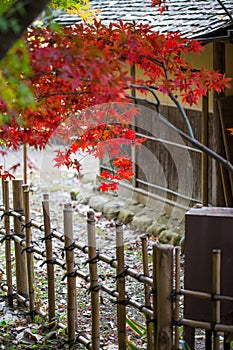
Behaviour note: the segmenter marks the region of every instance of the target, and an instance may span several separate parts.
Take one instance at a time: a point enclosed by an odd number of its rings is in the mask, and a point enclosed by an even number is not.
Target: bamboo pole
[[[220,294],[220,288],[221,268],[221,251],[217,249],[214,249],[212,253],[212,259],[213,263],[212,267],[212,293],[215,294]],[[211,302],[213,303],[212,312],[212,320],[214,324],[216,324],[220,323],[220,301],[215,301]],[[220,343],[219,342],[219,337],[218,333],[214,330],[213,345],[213,350],[219,350]]]
[[[209,330],[213,330],[217,332],[229,333],[233,333],[233,327],[232,325],[218,324],[213,325],[211,322],[198,321],[190,319],[182,319],[181,323],[186,326],[194,328],[199,328]]]
[[[67,316],[68,334],[68,338],[70,347],[71,349],[76,339],[75,331],[76,327],[76,318],[77,314],[76,307],[76,277],[74,274],[74,252],[72,247],[73,239],[73,232],[72,211],[72,207],[70,203],[64,204],[63,216],[64,214],[64,232],[65,240],[66,262],[67,289]]]
[[[27,254],[26,257],[27,262],[28,280],[29,295],[30,315],[31,319],[33,319],[35,315],[35,305],[34,284],[34,265],[33,258],[34,254],[31,250],[32,244],[32,234],[30,216],[30,212],[29,191],[29,186],[26,184],[24,184],[23,187],[24,208],[25,214],[25,220],[26,242],[26,246],[25,250]]]
[[[55,316],[55,286],[54,275],[53,254],[53,246],[51,234],[50,210],[49,203],[49,195],[44,193],[43,198],[42,205],[43,209],[44,227],[45,238],[46,256],[47,265],[48,287],[48,301],[49,311],[48,309],[49,315],[49,323],[51,324],[51,328],[54,324]]]
[[[12,276],[12,266],[11,251],[10,230],[10,225],[9,208],[10,210],[9,201],[9,181],[5,180],[7,181],[4,181],[4,195],[5,213],[4,217],[5,235],[5,249],[6,267],[7,285],[8,289],[7,294],[8,304],[9,306],[13,306],[13,297]]]
[[[21,252],[22,246],[14,239],[15,251],[15,255],[16,275],[17,293],[18,293],[25,297],[28,297],[28,282],[27,271],[26,252]],[[12,180],[13,194],[13,209],[21,215],[23,214],[23,195],[22,188],[23,180]],[[20,237],[22,233],[21,231],[22,229],[20,219],[14,216],[14,234]]]
[[[175,289],[176,297],[175,302],[174,319],[175,323],[176,321],[175,330],[175,350],[179,350],[179,326],[178,322],[180,317],[180,304],[179,306],[180,301],[179,294],[178,294],[180,291],[180,247],[175,247]]]
[[[148,258],[148,252],[147,250],[148,240],[146,235],[142,235],[144,236],[141,236],[142,248],[143,268],[143,274],[147,276],[149,275]],[[150,318],[146,313],[146,317],[147,337],[147,350],[153,350],[154,348],[153,340],[152,323]],[[150,309],[151,308],[150,295],[150,289],[148,285],[144,283],[144,294],[145,306]]]
[[[172,332],[172,305],[171,298],[173,287],[173,247],[169,245],[157,245],[157,264],[156,268],[157,276],[156,275],[157,281],[157,335],[156,350],[172,350],[173,345]]]
[[[99,300],[99,286],[98,282],[97,261],[96,240],[95,219],[93,210],[87,213],[87,222],[88,244],[89,269],[90,277],[90,283],[91,303],[91,307],[92,313],[91,311],[92,325],[92,345],[94,350],[98,350],[100,347],[100,318],[99,309],[100,305]]]
[[[124,257],[124,247],[123,228],[123,224],[118,222],[116,224],[116,248],[117,270],[117,279],[116,279],[118,295],[117,304],[117,315],[118,337],[118,348],[121,350],[126,350],[126,310],[125,287],[125,275],[124,270],[125,272]]]
[[[154,348],[155,348],[157,341],[157,247],[155,243],[153,246],[153,283],[152,287],[153,303],[153,310],[154,328]]]
[[[27,144],[24,144],[23,147],[23,174],[24,184],[27,184]]]

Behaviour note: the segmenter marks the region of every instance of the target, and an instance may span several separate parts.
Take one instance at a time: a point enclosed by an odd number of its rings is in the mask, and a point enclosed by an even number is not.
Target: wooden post
[[[214,151],[219,154],[222,154],[223,149],[221,128],[220,121],[218,105],[218,98],[223,96],[224,92],[220,93],[214,92],[214,103],[213,107],[214,111],[212,121],[213,128],[213,132],[212,144],[210,145]],[[217,206],[222,206],[225,204],[221,175],[221,165],[217,164],[218,163],[212,160],[212,188],[213,190],[211,204]],[[213,69],[222,72],[220,73],[225,73],[225,43],[215,42],[213,44]]]
[[[220,282],[221,274],[221,250],[215,249],[212,253],[213,260],[212,279],[212,291],[213,295],[218,294],[216,295],[220,294],[221,288]],[[213,301],[212,316],[212,322],[215,324],[220,323],[220,301],[216,300],[217,301]],[[219,350],[219,345],[220,347],[219,341],[219,337],[217,332],[214,332],[213,346],[213,350]]]
[[[26,253],[25,251],[21,253],[22,248],[19,242],[15,241],[15,255],[16,275],[17,293],[25,297],[28,297],[28,283],[27,270]],[[23,195],[22,188],[23,180],[12,180],[13,192],[13,209],[22,215],[24,211],[23,208]],[[20,220],[14,216],[14,235],[22,235],[22,229]]]
[[[202,151],[202,202],[203,206],[208,206],[208,157],[206,153]],[[208,114],[209,112],[208,103],[209,105],[208,92],[207,95],[202,97],[202,143],[207,146],[208,146]]]
[[[173,349],[178,350],[179,350],[179,327],[178,323],[180,316],[180,298],[178,292],[179,294],[180,288],[180,247],[175,247],[175,287],[176,297],[175,302],[174,319],[175,323],[176,321],[175,330],[175,345],[174,343],[175,348]]]
[[[172,332],[172,305],[171,298],[173,287],[173,247],[169,245],[157,245],[157,264],[156,268],[157,274],[156,279],[157,277],[157,335],[156,350],[172,350],[173,345]]]
[[[148,236],[145,235],[141,236],[142,248],[143,268],[143,272],[145,276],[149,276],[148,258],[147,243],[148,242],[147,237]],[[147,350],[152,350],[154,349],[152,333],[152,323],[150,318],[147,314],[146,317],[147,325],[146,323],[147,329]],[[144,283],[144,293],[145,305],[147,308],[151,308],[150,295],[150,287],[147,285],[149,284]]]
[[[49,321],[51,328],[54,324],[55,316],[55,288],[54,275],[53,254],[53,247],[51,233],[50,211],[49,202],[49,195],[44,193],[43,198],[42,205],[43,209],[44,227],[45,238],[46,256],[47,265],[48,287],[48,295],[49,317]]]
[[[64,225],[65,245],[66,257],[67,293],[67,312],[68,334],[68,338],[71,349],[76,338],[75,332],[76,326],[76,318],[77,314],[76,307],[76,277],[74,274],[74,253],[72,245],[73,243],[73,230],[72,207],[70,203],[64,204],[63,216],[64,214]]]
[[[26,242],[26,254],[28,277],[29,298],[29,302],[30,312],[31,319],[33,319],[35,315],[35,305],[34,284],[34,266],[33,257],[34,255],[32,251],[31,252],[32,240],[31,220],[30,213],[29,191],[29,186],[26,184],[24,184],[23,187],[24,192],[23,193],[24,202],[25,220]]]
[[[117,316],[118,338],[118,348],[121,350],[126,350],[126,310],[125,287],[125,277],[124,273],[125,269],[124,260],[124,247],[123,228],[123,224],[118,222],[116,225],[116,248],[117,270],[117,289],[118,293],[117,308]]]
[[[7,284],[8,290],[7,294],[8,302],[9,306],[13,306],[13,297],[12,276],[12,269],[11,250],[10,231],[10,227],[9,206],[9,181],[5,180],[7,181],[4,181],[4,198],[5,210],[4,214],[5,238],[5,248],[6,268]]]
[[[90,210],[87,214],[87,222],[88,244],[89,267],[90,277],[90,286],[92,313],[91,311],[92,325],[92,344],[93,350],[98,350],[100,347],[100,330],[99,299],[99,288],[98,279],[96,251],[96,238],[95,221],[94,212]]]

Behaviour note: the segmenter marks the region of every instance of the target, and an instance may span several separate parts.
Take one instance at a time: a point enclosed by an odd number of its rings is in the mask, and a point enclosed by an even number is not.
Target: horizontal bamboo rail
[[[233,302],[233,297],[213,293],[213,294],[205,292],[194,291],[185,289],[180,289],[178,293],[179,294],[181,295],[194,297],[208,300],[221,301],[229,302]]]
[[[153,279],[148,276],[146,276],[133,269],[129,267],[126,272],[127,275],[135,279],[140,282],[142,282],[151,286],[153,285]],[[104,254],[100,253],[99,253],[98,257],[100,261],[106,263],[115,268],[117,268],[117,263],[116,259],[114,259]],[[16,217],[24,224],[25,222],[25,216],[13,210],[10,210],[9,215],[15,217]],[[82,251],[86,254],[88,254],[88,247],[79,243],[80,242],[74,241],[73,243],[74,247]],[[31,226],[43,232],[44,232],[44,225],[39,223],[36,220],[32,219],[29,221],[31,222]],[[53,237],[58,239],[62,242],[64,242],[64,234],[60,233],[59,232],[54,230],[53,233]],[[4,211],[4,206],[0,206],[0,211]],[[0,233],[4,233],[3,232],[1,228]]]

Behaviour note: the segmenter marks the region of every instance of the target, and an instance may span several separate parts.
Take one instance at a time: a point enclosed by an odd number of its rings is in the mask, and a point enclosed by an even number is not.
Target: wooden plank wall
[[[186,205],[189,198],[194,202],[201,202],[201,152],[195,149],[192,145],[172,131],[156,120],[156,111],[147,108],[143,108],[143,113],[137,119],[136,123],[139,134],[147,135],[151,138],[144,143],[142,149],[136,151],[135,159],[136,165],[136,188],[142,189],[150,193],[165,197],[170,200]],[[161,106],[161,115],[168,119],[172,123],[181,129],[186,131],[185,125],[177,109],[173,107],[165,106]],[[201,111],[189,110],[187,112],[190,119],[196,138],[201,141]],[[211,185],[208,186],[209,193],[211,199]],[[164,140],[160,141],[153,140],[154,137]]]

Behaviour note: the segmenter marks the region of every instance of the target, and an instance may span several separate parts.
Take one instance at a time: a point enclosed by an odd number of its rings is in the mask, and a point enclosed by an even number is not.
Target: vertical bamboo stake
[[[30,213],[29,191],[29,186],[26,184],[23,185],[24,195],[24,202],[25,220],[26,242],[26,248],[27,256],[26,254],[27,262],[28,279],[29,297],[29,301],[30,313],[31,319],[33,319],[35,314],[35,305],[34,284],[34,271],[33,252],[31,251],[32,241],[32,233],[30,221],[31,220]]]
[[[4,218],[5,234],[5,239],[6,237],[5,243],[5,247],[6,267],[7,285],[8,289],[7,294],[8,302],[9,306],[13,306],[13,298],[12,277],[12,270],[11,251],[10,230],[10,218],[8,214],[9,212],[9,181],[4,181],[4,194],[5,214]]]
[[[28,283],[27,270],[26,253],[25,251],[21,253],[22,248],[19,243],[15,241],[15,257],[16,273],[17,293],[25,297],[28,297]],[[23,197],[22,186],[23,180],[12,180],[13,192],[13,209],[19,213],[23,215]],[[22,233],[21,231],[22,229],[20,221],[18,218],[14,217],[14,233],[17,235],[21,235]]]
[[[173,247],[169,245],[157,245],[157,333],[158,331],[157,337],[156,350],[172,350],[173,345],[172,334],[172,305],[171,298],[173,287]]]
[[[23,174],[24,184],[27,184],[27,146],[25,143],[23,146]]]
[[[87,222],[88,244],[89,265],[90,279],[90,283],[91,301],[92,311],[91,315],[92,319],[92,344],[93,350],[98,350],[100,347],[100,326],[99,303],[99,291],[98,278],[96,253],[96,239],[95,220],[93,211],[89,211],[87,214]]]
[[[221,267],[221,250],[216,249],[212,251],[213,266],[212,275],[212,291],[213,295],[217,295],[220,294],[220,290],[221,286],[220,287]],[[213,301],[212,316],[213,324],[220,323],[220,301],[216,300],[217,301]],[[217,332],[214,332],[213,347],[214,350],[219,350],[219,337]]]
[[[55,318],[55,289],[54,274],[53,255],[53,251],[52,253],[53,247],[51,233],[50,211],[49,202],[49,195],[44,193],[43,198],[42,205],[43,209],[44,227],[45,238],[46,256],[47,265],[48,287],[48,295],[49,317],[49,323],[53,326]]]
[[[180,304],[179,306],[180,299],[178,294],[180,290],[180,247],[175,247],[175,290],[176,294],[175,305],[174,315],[174,319],[178,324],[179,319],[180,309]],[[177,324],[175,326],[175,350],[178,350],[179,348],[179,325]]]
[[[148,236],[145,235],[141,236],[142,247],[143,267],[143,271],[144,275],[148,276],[149,274],[148,260],[147,241],[147,237]],[[147,350],[153,350],[154,348],[153,344],[152,331],[152,323],[149,316],[147,315],[146,314],[147,328]],[[150,288],[145,282],[144,287],[144,292],[145,306],[149,308],[151,308],[150,295]]]
[[[76,309],[76,278],[74,274],[74,252],[72,248],[73,238],[73,230],[72,211],[72,207],[70,203],[64,204],[63,216],[64,214],[64,225],[65,245],[66,257],[67,293],[67,314],[68,334],[68,338],[71,348],[73,343],[75,341],[76,317],[77,314]]]
[[[118,293],[117,308],[117,315],[118,337],[118,344],[120,350],[126,350],[126,311],[125,288],[125,278],[124,273],[125,269],[124,262],[124,247],[123,228],[123,224],[118,222],[116,225],[116,248],[117,270],[117,289]]]
[[[153,246],[153,284],[152,288],[153,302],[153,309],[154,327],[154,348],[155,348],[157,341],[157,246],[155,243]]]

